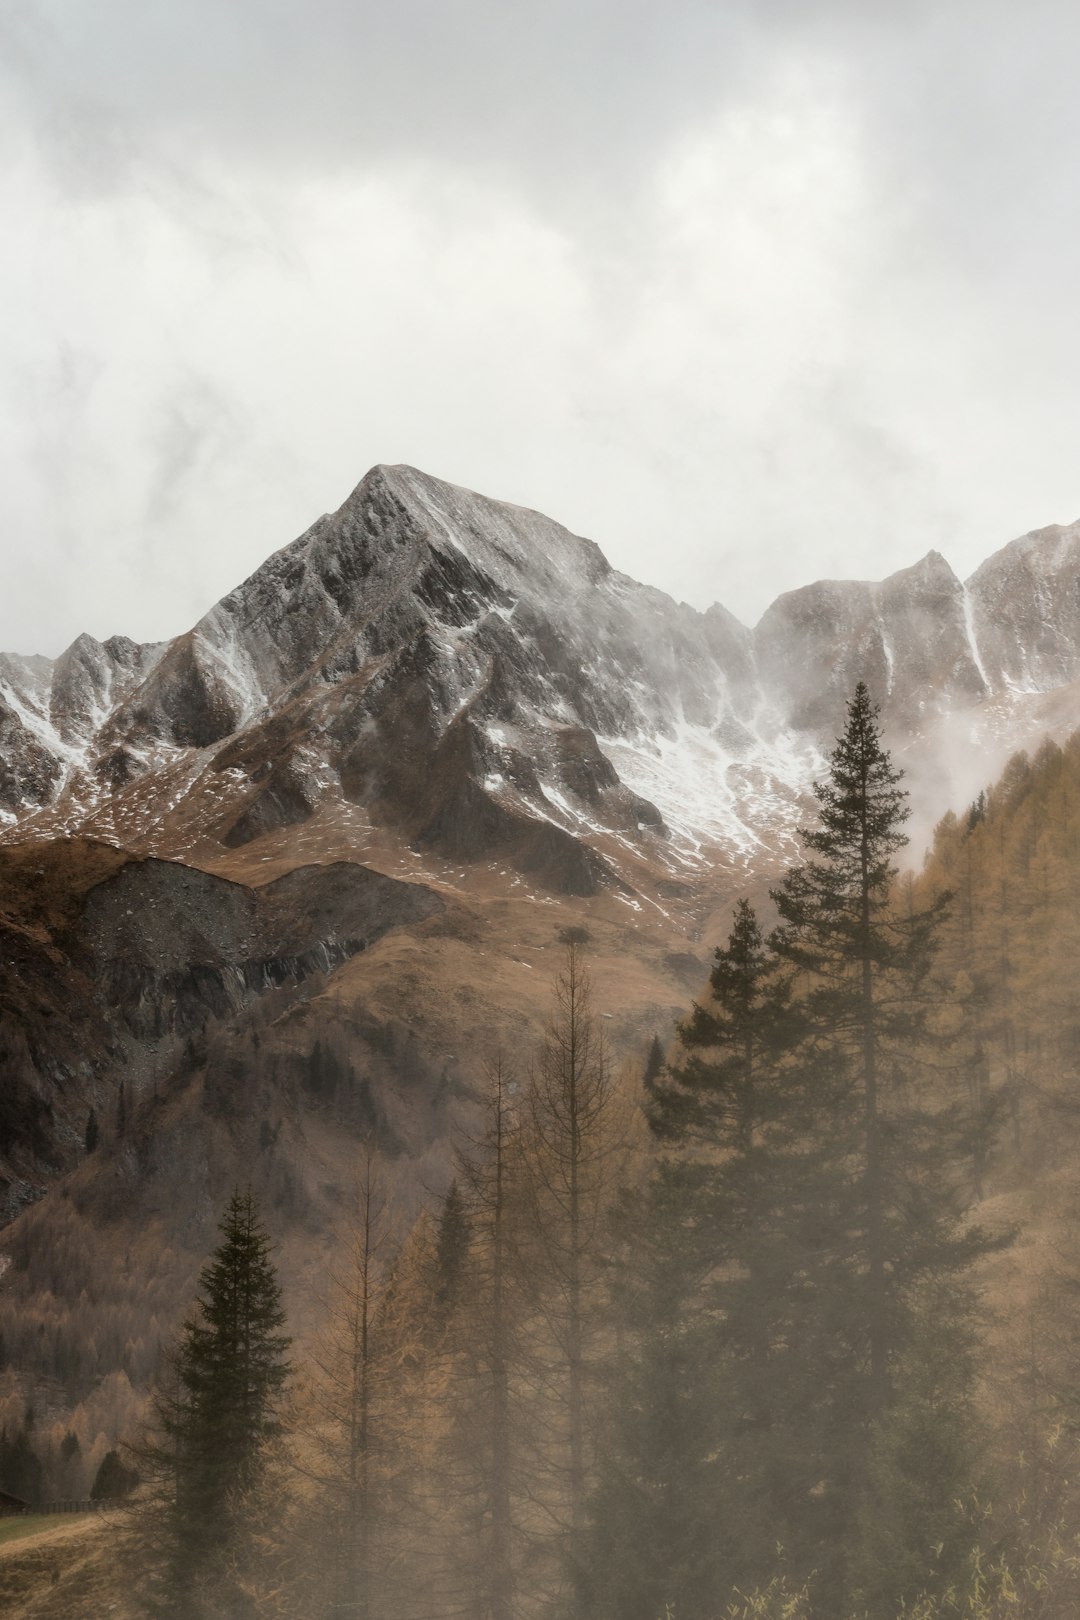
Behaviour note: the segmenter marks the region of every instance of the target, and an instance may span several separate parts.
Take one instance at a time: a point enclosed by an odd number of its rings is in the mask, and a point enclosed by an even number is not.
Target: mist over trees
[[[192,1312],[158,1381],[154,1438],[119,1454],[84,1423],[46,1433],[15,1392],[0,1408],[0,1487],[39,1500],[63,1478],[117,1498],[139,1470],[126,1531],[140,1549],[147,1613],[373,1620],[872,1620],[1073,1616],[1079,1604],[1080,1207],[1072,1161],[1080,1138],[1080,1024],[1075,993],[1080,897],[1080,745],[1019,759],[965,813],[944,818],[922,871],[899,876],[907,798],[864,687],[852,699],[802,849],[765,904],[738,899],[703,991],[666,1051],[655,1037],[623,1071],[612,1065],[590,979],[588,939],[565,940],[545,1037],[534,1052],[507,1051],[497,1030],[477,1031],[469,1116],[450,1176],[419,1216],[395,1202],[390,1144],[362,1116],[356,1183],[319,1279],[315,1329],[284,1322],[270,1239],[250,1193],[234,1194]],[[334,1119],[349,1112],[348,1055],[327,1040],[310,1059],[310,1086]],[[0,1333],[22,1356],[39,1326],[0,1301]],[[40,1277],[79,1260],[71,1254],[16,1253],[14,1263]],[[58,1368],[77,1353],[59,1316],[44,1336]],[[138,1401],[129,1384],[113,1429],[134,1440]],[[99,1331],[116,1331],[102,1297]],[[1034,1246],[1018,1213],[1039,1222]]]

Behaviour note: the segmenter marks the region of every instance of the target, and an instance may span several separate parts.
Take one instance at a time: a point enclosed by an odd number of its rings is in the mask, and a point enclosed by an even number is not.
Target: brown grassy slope
[[[8,1620],[133,1620],[139,1612],[130,1596],[135,1572],[112,1517],[98,1514],[74,1518],[56,1517],[34,1535],[0,1544],[0,1613]]]

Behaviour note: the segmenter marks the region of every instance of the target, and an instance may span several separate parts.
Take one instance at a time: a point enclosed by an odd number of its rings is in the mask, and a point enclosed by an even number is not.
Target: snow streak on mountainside
[[[787,850],[855,682],[865,678],[884,705],[891,742],[920,769],[919,791],[935,811],[991,774],[1000,752],[1075,725],[1073,684],[1080,679],[1080,526],[1032,533],[995,554],[963,585],[937,552],[879,584],[825,581],[781,596],[751,631],[718,605],[702,614],[613,570],[597,547],[537,513],[481,497],[404,467],[376,467],[340,508],[275,555],[186,634],[158,647],[80,637],[59,659],[0,657],[0,825],[7,840],[81,831],[154,854],[243,847],[276,828],[307,824],[328,808],[456,861],[499,861],[546,888],[586,894],[608,885],[628,892],[643,864],[674,879],[714,862],[729,866]]]

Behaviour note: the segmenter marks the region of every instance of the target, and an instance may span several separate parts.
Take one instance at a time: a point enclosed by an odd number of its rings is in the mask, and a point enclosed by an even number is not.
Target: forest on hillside
[[[320,1286],[322,1325],[313,1339],[286,1320],[262,1212],[249,1191],[236,1189],[180,1337],[164,1334],[170,1256],[136,1320],[95,1280],[77,1313],[58,1300],[78,1256],[35,1245],[33,1215],[22,1223],[10,1264],[28,1286],[0,1303],[0,1489],[125,1497],[110,1535],[149,1615],[380,1620],[530,1620],[940,1620],[944,1616],[1065,1620],[1080,1611],[1080,1189],[1074,1165],[1080,1142],[1080,740],[1014,758],[997,784],[940,825],[921,871],[904,869],[907,800],[865,687],[858,687],[795,862],[760,910],[739,899],[707,985],[666,1051],[657,1040],[635,1069],[612,1064],[590,985],[588,939],[568,938],[541,1050],[523,1054],[480,1030],[472,1056],[476,1127],[459,1144],[450,1192],[417,1220],[396,1208],[385,1145],[369,1134],[359,1153],[351,1208]],[[52,1425],[29,1405],[24,1370],[36,1355],[83,1398]]]

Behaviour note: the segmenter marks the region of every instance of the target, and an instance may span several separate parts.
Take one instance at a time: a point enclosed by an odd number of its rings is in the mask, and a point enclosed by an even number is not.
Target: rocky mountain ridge
[[[924,823],[976,792],[1013,748],[1076,729],[1080,675],[1080,528],[1044,530],[1007,545],[963,584],[936,552],[879,584],[822,582],[781,596],[751,630],[717,605],[703,614],[613,570],[597,547],[537,513],[493,501],[400,466],[371,471],[343,505],[273,556],[186,634],[153,647],[81,637],[59,659],[0,657],[0,1069],[9,1106],[0,1112],[0,1210],[13,1211],[80,1159],[88,1109],[110,1116],[122,1081],[133,1100],[183,1093],[185,1120],[255,1063],[246,1032],[256,1006],[273,1018],[279,1075],[266,1092],[267,1132],[290,1110],[309,1117],[305,1076],[327,1031],[376,1089],[360,1114],[386,1117],[411,1154],[430,1142],[436,1097],[479,1032],[514,1029],[521,1040],[544,1019],[552,943],[568,929],[588,928],[597,976],[612,979],[612,1044],[625,1051],[672,1024],[702,981],[735,894],[766,882],[788,855],[853,684],[865,678],[878,698]]]
[[[883,704],[893,747],[949,764],[950,781],[969,767],[984,781],[1008,749],[1068,724],[1080,668],[1080,525],[1038,531],[1004,547],[963,583],[936,551],[880,583],[823,581],[782,595],[750,630],[717,604],[703,614],[613,570],[597,547],[537,513],[484,498],[404,467],[375,467],[341,507],[271,558],[182,637],[154,646],[82,636],[59,659],[0,657],[0,839],[82,833],[150,853],[196,859],[209,847],[239,848],[336,802],[450,860],[502,859],[552,891],[589,893],[610,882],[636,887],[644,866],[676,879],[711,864],[747,864],[787,848],[852,686],[863,677]]]

